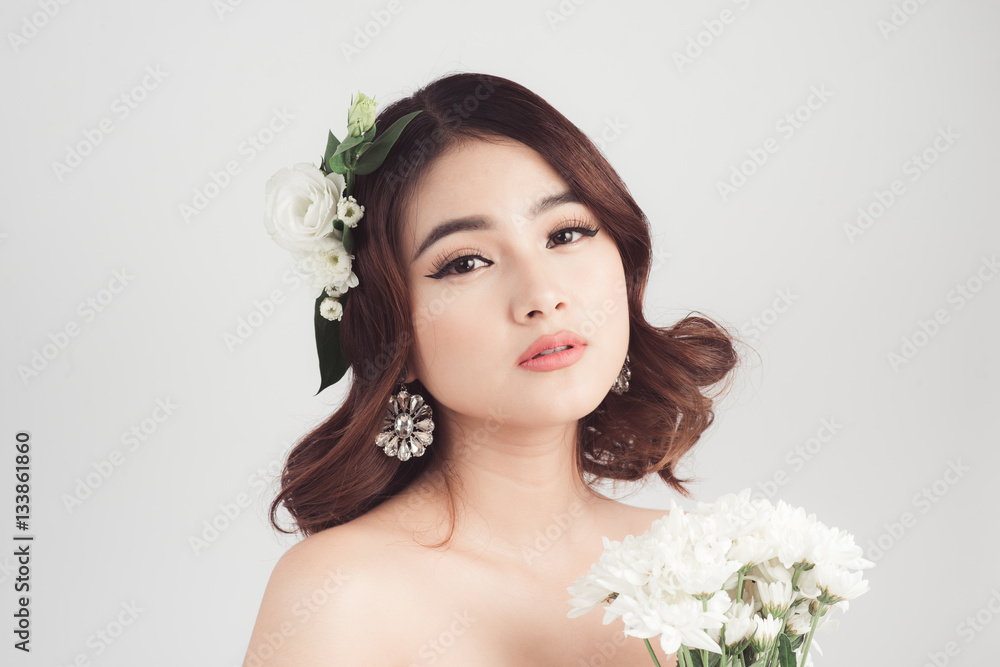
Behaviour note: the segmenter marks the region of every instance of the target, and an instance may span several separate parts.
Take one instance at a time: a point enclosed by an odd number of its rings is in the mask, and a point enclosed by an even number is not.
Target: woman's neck
[[[546,560],[551,561],[575,552],[580,544],[599,543],[598,511],[614,502],[591,493],[577,474],[575,465],[576,423],[526,427],[494,415],[484,420],[454,419],[449,415],[436,416],[434,450],[435,462],[401,494],[400,506],[409,517],[399,517],[419,531],[426,531],[422,541],[442,539],[450,528],[448,498],[449,489],[454,494],[456,522],[449,548],[478,553],[492,553],[528,562]]]

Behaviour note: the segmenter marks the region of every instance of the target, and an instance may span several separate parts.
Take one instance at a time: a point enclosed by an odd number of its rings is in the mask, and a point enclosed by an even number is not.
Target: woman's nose
[[[557,310],[564,310],[568,305],[568,296],[562,287],[563,281],[557,273],[557,266],[543,266],[544,262],[536,262],[529,266],[522,266],[517,271],[517,278],[514,282],[515,290],[512,300],[513,315],[516,322],[525,323],[535,318],[552,316]]]

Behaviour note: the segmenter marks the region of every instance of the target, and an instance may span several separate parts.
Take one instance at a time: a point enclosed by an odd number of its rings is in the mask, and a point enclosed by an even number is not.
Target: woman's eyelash
[[[435,273],[426,277],[440,279],[450,274],[450,269],[467,259],[479,259],[492,264],[489,260],[482,257],[483,251],[475,248],[470,251],[466,250],[460,256],[449,259],[447,255],[435,261]],[[550,239],[566,232],[578,231],[585,236],[594,237],[600,229],[587,223],[571,220],[572,224],[560,227],[550,234]],[[573,242],[557,244],[559,245],[568,245]]]

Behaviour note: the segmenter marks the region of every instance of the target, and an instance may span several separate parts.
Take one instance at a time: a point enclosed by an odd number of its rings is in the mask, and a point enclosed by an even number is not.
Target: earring
[[[611,388],[616,394],[622,394],[628,391],[629,387],[629,381],[631,377],[631,372],[628,366],[630,359],[628,353],[622,368]]]
[[[432,433],[434,426],[431,407],[425,403],[421,395],[408,393],[405,387],[406,370],[405,366],[397,380],[399,392],[389,397],[388,408],[382,428],[375,441],[376,445],[381,448],[387,456],[394,456],[403,461],[423,455],[427,446],[431,445],[433,438]]]

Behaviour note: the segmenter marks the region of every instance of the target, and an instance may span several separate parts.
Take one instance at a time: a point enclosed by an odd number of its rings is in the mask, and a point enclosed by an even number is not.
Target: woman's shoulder
[[[633,535],[637,536],[648,531],[654,521],[668,515],[670,511],[666,509],[648,508],[629,505],[615,500],[611,510],[611,521],[621,536],[613,539],[621,539],[626,535]]]
[[[269,667],[319,664],[316,658],[335,650],[349,664],[378,664],[391,659],[379,642],[358,641],[366,637],[374,639],[373,629],[381,627],[380,619],[385,613],[385,601],[392,599],[395,581],[383,550],[378,549],[380,541],[377,531],[369,521],[355,521],[318,532],[291,546],[276,562],[266,586],[247,654],[245,665],[265,664]],[[345,651],[358,651],[358,655],[345,655]],[[259,660],[270,655],[264,663]]]
[[[398,560],[398,554],[393,553],[393,537],[387,524],[370,513],[346,523],[325,529],[307,537],[290,547],[279,559],[272,574],[277,585],[294,589],[303,587],[309,590],[319,588],[331,594],[335,592],[344,600],[358,595],[365,597],[378,593],[373,588],[381,585],[392,586],[393,582],[391,563]]]

